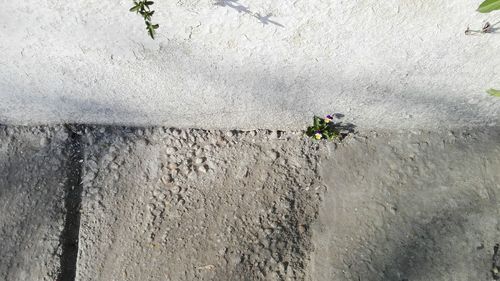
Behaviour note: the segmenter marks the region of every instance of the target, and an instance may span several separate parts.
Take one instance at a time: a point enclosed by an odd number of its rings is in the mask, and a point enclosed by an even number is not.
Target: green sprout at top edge
[[[128,10],[131,12],[136,12],[136,13],[141,15],[144,19],[146,27],[146,29],[148,33],[152,39],[155,39],[155,35],[156,31],[159,27],[159,25],[157,24],[153,24],[151,20],[153,15],[155,11],[151,10],[150,6],[154,4],[154,1],[142,0],[140,1],[134,1],[134,6]]]

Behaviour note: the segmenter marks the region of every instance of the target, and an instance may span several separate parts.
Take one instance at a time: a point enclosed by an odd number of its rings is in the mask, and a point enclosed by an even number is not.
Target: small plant
[[[306,135],[313,138],[317,140],[324,139],[332,140],[340,136],[340,132],[336,125],[333,121],[333,116],[328,114],[325,118],[321,118],[314,115],[313,121],[313,125],[307,128]]]
[[[155,37],[156,29],[160,28],[159,27],[159,24],[154,24],[150,21],[155,11],[149,7],[155,3],[153,1],[143,0],[140,1],[134,1],[134,6],[128,11],[133,12],[135,12],[143,17],[145,22],[147,31],[151,38],[154,39]]]
[[[500,10],[500,0],[486,0],[482,3],[481,3],[477,10],[478,12],[483,13],[488,13],[492,12],[496,10]],[[468,35],[482,33],[482,34],[495,32],[496,28],[493,27],[499,23],[500,22],[498,22],[494,24],[490,24],[490,22],[486,22],[483,27],[479,30],[471,30],[468,26],[465,32]]]
[[[485,0],[485,1],[481,3],[477,10],[478,12],[483,13],[489,13],[498,10],[500,10],[500,0]],[[470,30],[468,27],[465,33],[467,34],[480,33],[491,33],[494,31],[493,26],[497,24],[499,23],[497,23],[492,25],[488,22],[486,22],[486,23],[481,30]],[[500,97],[500,90],[492,89],[488,89],[487,93],[495,97]]]

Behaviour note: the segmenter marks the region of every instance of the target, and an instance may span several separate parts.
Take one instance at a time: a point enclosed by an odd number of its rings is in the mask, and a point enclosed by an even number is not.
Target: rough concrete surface
[[[61,237],[64,227],[64,208],[65,188],[67,181],[67,158],[65,153],[67,134],[64,128],[60,127],[52,128],[16,128],[0,126],[0,276],[0,280],[11,281],[56,280],[60,267],[62,250]]]
[[[487,20],[494,24],[498,16],[479,14],[475,10],[480,1],[459,0],[451,1],[406,0],[378,1],[355,0],[351,1],[296,0],[273,1],[255,0],[200,0],[156,1],[153,21],[161,24],[156,41],[147,37],[142,18],[128,11],[133,1],[111,0],[107,1],[89,0],[62,1],[50,0],[27,0],[23,1],[3,1],[0,13],[0,122],[12,124],[48,124],[69,122],[107,124],[161,125],[177,127],[247,129],[259,128],[302,129],[314,114],[326,114],[332,111],[343,113],[361,128],[420,128],[498,125],[500,102],[484,93],[490,87],[499,87],[500,58],[497,54],[500,44],[498,33],[476,36],[463,35],[467,26],[479,30]]]
[[[82,281],[113,280],[331,280],[406,281],[492,280],[491,269],[494,244],[500,243],[500,143],[500,127],[436,131],[363,131],[348,135],[342,142],[310,141],[302,133],[264,130],[248,131],[186,130],[156,127],[138,128],[90,126],[52,128],[1,127],[0,205],[3,209],[0,218],[0,244],[3,256],[0,265],[0,277],[4,280],[74,280]],[[79,188],[64,189],[75,182],[74,177],[78,178]],[[70,240],[75,233],[77,237],[78,247]],[[66,170],[82,169],[76,174]],[[80,202],[67,194],[79,197]],[[80,210],[76,215],[71,208]]]
[[[77,280],[305,280],[307,276],[308,253],[312,251],[309,226],[316,217],[320,195],[323,191],[317,173],[318,145],[304,139],[301,135],[276,132],[213,132],[198,130],[138,130],[104,132],[93,135],[92,131],[87,134],[93,145],[86,152]]]
[[[500,206],[496,200],[499,193],[500,150],[498,130],[487,131],[399,132],[371,133],[349,136],[342,144],[307,141],[299,134],[261,131],[238,132],[162,129],[111,131],[94,129],[86,133],[93,146],[86,152],[83,203],[77,280],[399,280],[490,280],[492,248],[500,239]]]

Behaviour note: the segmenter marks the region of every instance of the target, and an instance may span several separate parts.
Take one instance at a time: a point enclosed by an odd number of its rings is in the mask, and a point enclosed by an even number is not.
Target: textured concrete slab
[[[379,133],[369,135],[365,138],[353,138],[338,147],[322,167],[323,179],[328,188],[321,205],[319,218],[313,230],[313,241],[315,248],[312,258],[312,280],[338,280],[397,281],[492,280],[491,271],[494,245],[500,241],[500,132],[475,130],[437,133],[420,132],[396,134]]]
[[[67,182],[67,159],[65,152],[68,134],[63,127],[49,128],[44,127],[36,128],[6,127],[0,125],[0,280],[18,281],[25,280],[55,280],[59,277],[62,251],[62,242],[61,238],[64,228],[64,215],[65,189]]]
[[[431,132],[422,130],[365,132],[348,136],[342,143],[315,142],[305,139],[300,133],[262,130],[249,132],[107,127],[10,127],[0,126],[0,218],[1,280],[87,280],[347,280],[390,281],[413,280],[491,280],[493,247],[500,242],[500,157],[499,128]]]
[[[87,130],[85,137],[87,141],[84,164],[83,189],[77,280],[282,280],[304,280],[308,275],[308,253],[312,250],[310,226],[315,217],[322,190],[317,173],[318,144],[305,140],[301,134],[270,131],[233,132],[163,129],[97,129]]]
[[[363,133],[347,137],[342,144],[306,141],[300,134],[271,131],[231,132],[168,129],[88,128],[84,137],[87,141],[84,164],[82,212],[77,280],[374,280],[489,280],[494,245],[499,242],[500,224],[499,184],[500,158],[499,131],[490,129],[431,132],[426,131]]]
[[[28,0],[24,1],[4,1],[0,14],[0,122],[17,124],[80,123],[152,125],[203,128],[263,128],[302,129],[314,114],[341,113],[362,128],[433,128],[437,127],[499,124],[500,100],[487,96],[484,91],[491,87],[499,88],[500,58],[497,51],[500,47],[499,35],[465,36],[464,32],[467,26],[478,30],[487,21],[495,22],[495,15],[485,15],[474,12],[480,1],[461,0],[449,1],[405,0],[383,1],[331,1],[315,0],[281,1],[254,0],[182,1],[156,1],[154,21],[160,24],[157,40],[148,39],[141,17],[127,11],[133,1],[109,0],[76,0],[71,2]]]

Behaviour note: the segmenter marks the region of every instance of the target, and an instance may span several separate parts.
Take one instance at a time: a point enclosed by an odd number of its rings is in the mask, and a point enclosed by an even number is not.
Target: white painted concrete
[[[0,122],[19,124],[74,122],[134,124],[139,125],[157,124],[171,126],[221,128],[251,128],[260,127],[294,129],[302,128],[314,114],[340,112],[359,127],[431,128],[441,126],[498,125],[500,100],[488,96],[483,91],[490,87],[500,87],[500,35],[464,36],[465,26],[480,27],[486,20],[497,21],[500,14],[481,15],[474,11],[479,1],[459,0],[451,1],[405,0],[373,1],[361,0],[284,0],[280,1],[246,0],[217,5],[208,0],[162,0],[155,4],[156,13],[153,19],[160,24],[158,39],[154,41],[147,37],[142,19],[128,11],[132,1],[114,0],[101,1],[91,0],[28,0],[24,1],[3,1],[0,11]],[[257,13],[264,15],[272,13],[271,20],[277,22],[265,25],[256,18]],[[250,12],[241,11],[242,6],[248,7]]]

